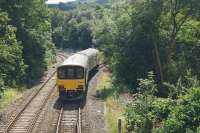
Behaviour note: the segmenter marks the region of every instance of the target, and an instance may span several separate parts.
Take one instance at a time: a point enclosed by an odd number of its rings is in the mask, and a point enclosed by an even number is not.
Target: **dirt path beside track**
[[[107,128],[106,130],[105,119],[105,105],[104,101],[101,100],[96,97],[97,84],[98,82],[102,82],[100,80],[100,76],[104,73],[105,69],[108,69],[104,67],[98,71],[98,72],[91,80],[89,86],[88,92],[86,105],[88,114],[88,121],[89,125],[90,133],[108,133]]]

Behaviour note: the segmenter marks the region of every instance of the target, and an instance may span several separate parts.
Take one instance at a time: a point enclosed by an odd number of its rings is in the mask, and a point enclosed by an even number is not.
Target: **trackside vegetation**
[[[83,48],[92,46],[98,48],[103,51],[105,60],[109,65],[112,72],[112,83],[113,88],[109,89],[109,92],[103,90],[102,99],[106,100],[111,94],[116,95],[115,89],[119,91],[118,94],[124,90],[129,92],[133,97],[131,103],[127,103],[124,114],[126,121],[126,128],[127,132],[131,132],[148,133],[152,132],[161,133],[177,133],[200,132],[199,103],[200,97],[199,93],[200,65],[200,13],[200,4],[198,0],[136,0],[132,1],[126,0],[118,0],[106,1],[102,3],[87,0],[81,3],[81,1],[68,4],[59,3],[58,9],[53,9],[54,14],[52,18],[52,22],[58,22],[54,28],[53,26],[54,41],[58,47],[74,47]],[[85,44],[83,45],[83,39]],[[107,104],[108,107],[112,107]]]
[[[55,61],[55,48],[67,49],[65,48],[82,49],[93,47],[98,48],[103,54],[104,61],[108,64],[110,70],[109,87],[101,92],[100,98],[105,101],[109,110],[107,121],[111,120],[110,127],[115,127],[109,131],[116,132],[115,123],[109,117],[112,111],[117,106],[112,106],[112,103],[123,104],[116,112],[122,110],[118,113],[123,116],[125,120],[125,132],[134,133],[200,133],[200,46],[200,4],[199,0],[78,0],[74,2],[66,3],[60,3],[57,5],[46,5],[44,0],[0,0],[0,96],[5,89],[25,85],[31,85],[42,76],[49,64]],[[132,101],[121,103],[118,99],[122,92],[130,95]],[[106,82],[101,86],[108,86]]]
[[[0,3],[0,92],[0,96],[2,91],[8,88],[19,88],[16,86],[29,86],[33,84],[40,79],[49,64],[55,61],[55,47],[52,41],[52,37],[50,15],[49,10],[46,4],[45,5],[45,0],[33,0],[19,1],[5,0],[1,0]]]

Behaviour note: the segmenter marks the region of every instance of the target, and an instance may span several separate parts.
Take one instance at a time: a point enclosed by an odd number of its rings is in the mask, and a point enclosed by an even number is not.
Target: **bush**
[[[148,79],[140,79],[139,86],[139,93],[136,94],[136,99],[131,103],[127,106],[125,114],[127,122],[127,130],[130,132],[136,132],[145,133],[149,132],[168,133],[184,133],[186,132],[191,133],[199,131],[200,119],[200,90],[199,83],[196,77],[192,75],[189,70],[184,78],[180,78],[176,85],[168,85],[172,93],[169,98],[159,98],[154,95],[157,89],[154,80],[152,72],[148,74]],[[171,99],[174,98],[173,95],[177,95],[175,99]]]
[[[192,75],[191,70],[187,70],[186,74],[183,76],[179,77],[177,82],[175,84],[165,83],[164,83],[165,85],[168,89],[169,93],[169,97],[173,99],[178,99],[176,98],[180,95],[185,95],[187,93],[188,89],[198,87],[200,84],[197,78],[197,77]]]
[[[174,107],[171,111],[167,120],[163,122],[163,124],[162,128],[157,130],[157,132],[162,133],[166,133],[164,132],[171,133],[177,133],[182,132],[180,133],[191,132],[195,132],[199,131],[200,119],[200,87],[196,87],[198,88],[193,88],[189,89],[188,94],[184,95],[179,98],[177,106]]]
[[[176,102],[168,98],[167,99],[165,98],[156,98],[152,104],[152,107],[150,113],[149,111],[149,115],[151,115],[153,120],[155,124],[157,124],[163,120],[168,118],[168,116],[173,106],[174,107],[176,104]]]
[[[24,64],[22,55],[22,51],[23,47],[22,47],[20,42],[18,42],[15,34],[16,30],[16,28],[11,25],[8,24],[9,20],[10,20],[7,13],[3,12],[0,11],[0,53],[0,71],[1,81],[2,81],[1,85],[8,85],[12,86],[23,82],[23,78],[25,74],[26,65]]]
[[[4,89],[4,82],[2,78],[0,78],[0,99],[2,95],[1,95]]]
[[[154,94],[156,91],[157,87],[153,79],[153,77],[154,77],[152,72],[151,71],[148,75],[148,79],[140,79],[139,82],[139,89],[138,87],[139,92],[136,96],[137,98],[135,101],[127,106],[125,115],[126,117],[127,123],[127,127],[128,131],[133,131],[147,133],[145,132],[150,132],[152,128],[152,122],[153,124],[152,116],[149,112],[151,111],[153,103],[155,99]]]

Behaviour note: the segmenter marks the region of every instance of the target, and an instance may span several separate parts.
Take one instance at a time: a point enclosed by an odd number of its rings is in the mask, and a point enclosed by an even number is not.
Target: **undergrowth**
[[[17,88],[14,88],[10,89],[6,89],[3,93],[0,99],[0,109],[3,109],[4,108],[14,101],[18,98],[21,97],[24,89],[20,88],[21,89]]]
[[[124,110],[125,106],[123,104],[119,94],[117,88],[113,87],[112,82],[111,75],[109,72],[105,72],[100,76],[100,80],[101,82],[97,84],[97,94],[99,99],[104,101],[105,103],[106,112],[105,117],[107,129],[108,129],[110,133],[114,133],[118,132],[118,119],[122,119],[122,129],[124,133],[125,127],[125,122],[123,114],[124,114]]]

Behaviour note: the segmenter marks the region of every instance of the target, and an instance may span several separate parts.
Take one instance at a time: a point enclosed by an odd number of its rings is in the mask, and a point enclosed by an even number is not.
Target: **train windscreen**
[[[61,79],[83,79],[84,77],[84,69],[82,67],[76,66],[64,66],[59,68],[58,69],[58,78]]]

